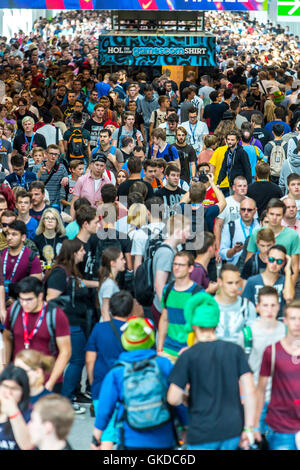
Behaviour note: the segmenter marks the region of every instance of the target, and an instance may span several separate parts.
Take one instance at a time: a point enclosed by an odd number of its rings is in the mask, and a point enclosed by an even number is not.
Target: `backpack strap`
[[[244,338],[244,345],[245,353],[248,355],[250,355],[253,345],[253,340],[252,331],[250,326],[245,326],[242,330],[242,331]]]
[[[57,127],[55,127],[56,131],[56,145],[60,144],[59,143],[59,128]]]
[[[54,357],[57,351],[56,340],[55,329],[56,331],[56,319],[57,307],[50,307],[49,309],[49,303],[48,305],[46,317],[46,321],[50,337],[50,349],[51,353]]]
[[[241,308],[241,312],[243,316],[245,321],[246,321],[249,315],[249,300],[246,298],[242,298]]]
[[[29,259],[28,258],[27,272],[27,276],[30,276],[30,274],[32,266],[33,261],[36,255],[35,254],[32,250],[30,250]]]
[[[169,295],[175,284],[175,281],[173,281],[167,285],[166,291],[164,295],[163,296],[164,304],[166,309],[166,305],[167,299]]]
[[[117,148],[119,148],[121,134],[122,132],[122,127],[124,126],[120,126],[118,130],[117,139]]]
[[[12,307],[10,311],[10,315],[9,318],[11,331],[13,331],[13,328],[17,318],[21,310],[21,306],[18,300],[14,302]]]
[[[230,248],[232,248],[234,235],[235,233],[235,223],[234,221],[230,221],[228,225],[229,225],[230,241]]]
[[[157,126],[157,118],[158,114],[157,110],[154,110],[154,125],[153,123],[154,130]]]
[[[110,316],[109,322],[112,329],[117,339],[122,346],[123,349],[122,341],[121,343],[121,338],[114,322],[112,316]]]
[[[276,349],[275,344],[274,342],[271,346],[271,378],[273,379],[274,372],[275,368],[276,354]]]

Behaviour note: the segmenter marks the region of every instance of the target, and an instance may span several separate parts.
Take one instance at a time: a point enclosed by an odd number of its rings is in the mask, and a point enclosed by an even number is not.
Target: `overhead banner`
[[[299,22],[300,20],[300,4],[299,0],[289,1],[279,0],[277,4],[278,11],[277,12],[278,21],[295,22]]]
[[[10,0],[6,1],[0,0],[0,8],[5,8],[54,9],[72,9],[77,10],[84,9],[88,10],[92,9],[107,10],[165,10],[213,10],[252,11],[263,10],[263,4],[265,0],[250,0],[246,1],[232,0],[231,1],[225,0],[211,1],[213,0],[110,0],[109,2],[106,0],[35,0],[33,4],[31,0]]]
[[[186,36],[182,37],[166,36],[99,36],[99,65],[116,65],[125,66],[136,65],[155,66],[170,65],[211,66],[215,66],[215,37],[211,36]]]

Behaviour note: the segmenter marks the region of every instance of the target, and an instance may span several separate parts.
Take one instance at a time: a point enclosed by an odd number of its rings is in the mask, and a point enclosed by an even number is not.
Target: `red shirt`
[[[50,344],[50,336],[47,325],[46,318],[47,307],[45,314],[39,329],[36,334],[31,340],[29,349],[34,349],[47,355],[51,355]],[[21,310],[15,322],[13,329],[13,335],[14,339],[13,348],[13,359],[20,351],[24,349],[24,330],[22,318],[22,310]],[[69,322],[64,312],[59,308],[57,308],[56,319],[56,325],[55,332],[56,338],[59,337],[70,336],[70,331]],[[39,311],[36,313],[29,313],[28,318],[28,333],[30,334],[35,327]],[[6,330],[11,330],[10,320],[9,319],[11,307],[10,307],[7,314],[4,326]],[[58,381],[58,382],[62,382],[62,375]],[[58,350],[54,357],[57,358],[58,354]]]
[[[218,201],[213,189],[211,187],[207,190],[204,201],[202,203],[203,206],[208,207],[212,205],[214,205],[218,203]]]
[[[275,346],[275,364],[270,404],[269,403],[266,419],[266,423],[275,431],[281,433],[297,433],[300,429],[300,358],[291,355],[285,351],[280,342],[277,342]],[[271,346],[268,346],[264,352],[260,372],[260,376],[267,377],[271,375]]]
[[[41,263],[39,259],[36,255],[32,261],[30,272],[28,272],[29,256],[31,250],[26,246],[15,272],[13,279],[11,278],[15,264],[18,258],[18,255],[14,256],[9,255],[8,253],[5,277],[6,280],[10,280],[15,283],[20,281],[24,278],[33,274],[38,274],[42,273]],[[2,250],[1,257],[0,269],[3,273],[3,266],[5,258],[6,253],[8,249]],[[0,277],[0,286],[1,284],[1,275]]]

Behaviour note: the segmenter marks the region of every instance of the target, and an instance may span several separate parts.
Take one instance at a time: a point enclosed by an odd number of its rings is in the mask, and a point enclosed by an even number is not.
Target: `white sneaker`
[[[72,406],[75,414],[83,414],[87,411],[86,410],[85,408],[80,406],[80,405],[76,403],[72,403]]]

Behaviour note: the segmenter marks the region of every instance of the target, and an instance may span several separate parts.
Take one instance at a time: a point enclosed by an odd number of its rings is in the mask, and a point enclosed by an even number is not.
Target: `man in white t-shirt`
[[[185,128],[189,136],[190,145],[191,144],[195,150],[197,154],[200,153],[203,147],[203,140],[205,136],[209,134],[209,131],[206,123],[198,120],[198,112],[197,108],[191,108],[188,112],[189,120],[182,123],[181,126]]]
[[[223,227],[227,225],[229,222],[237,220],[240,216],[240,204],[246,197],[248,186],[246,178],[243,176],[237,176],[234,180],[232,188],[233,191],[233,195],[226,197],[226,206],[222,213],[215,219],[214,232],[216,239],[217,250],[220,248],[221,234]]]
[[[40,114],[42,119],[43,119],[44,125],[37,130],[36,133],[43,135],[46,141],[47,147],[54,144],[59,146],[60,153],[64,154],[64,148],[63,137],[60,129],[55,127],[53,124],[53,118],[49,111],[40,110]]]

